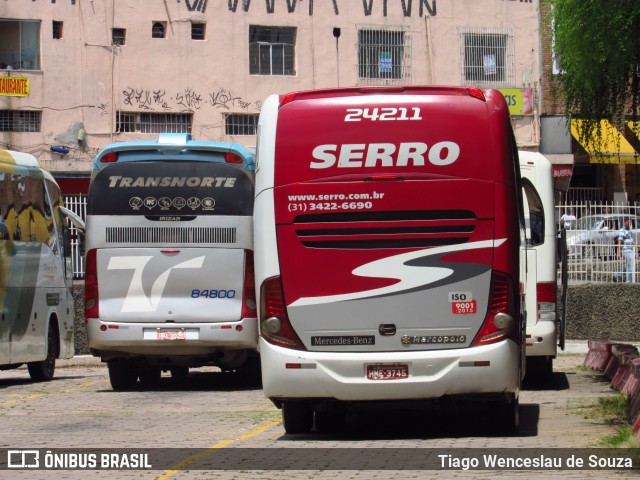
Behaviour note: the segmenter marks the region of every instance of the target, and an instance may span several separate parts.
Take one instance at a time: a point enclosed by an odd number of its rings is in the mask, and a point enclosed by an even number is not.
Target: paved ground
[[[482,418],[483,412],[476,409],[424,409],[362,412],[349,418],[347,433],[340,435],[286,435],[281,424],[279,413],[259,389],[242,387],[236,380],[213,371],[193,372],[185,385],[176,384],[169,378],[163,380],[161,387],[152,391],[113,392],[110,388],[105,367],[91,357],[77,358],[60,368],[53,383],[31,384],[25,371],[0,372],[0,448],[33,448],[88,447],[101,448],[134,447],[138,449],[161,448],[202,448],[204,452],[194,457],[193,450],[175,450],[170,453],[176,457],[165,470],[145,471],[0,471],[0,478],[46,479],[51,477],[77,479],[97,476],[107,479],[273,479],[352,480],[432,478],[533,478],[638,478],[629,471],[568,470],[535,472],[523,470],[469,471],[458,468],[444,471],[391,469],[387,470],[350,469],[333,470],[330,462],[362,462],[362,448],[371,453],[372,461],[382,458],[391,465],[402,464],[388,452],[422,455],[436,451],[450,452],[455,456],[469,449],[489,449],[493,452],[528,451],[539,448],[568,449],[595,448],[601,438],[614,432],[614,428],[597,420],[585,418],[584,411],[603,397],[615,395],[597,373],[581,368],[586,345],[576,344],[556,360],[553,386],[527,385],[521,394],[521,432],[513,437],[487,433],[487,419]],[[274,463],[274,470],[252,470],[231,464],[228,471],[202,471],[194,468],[198,461],[221,457],[233,462],[234,452],[282,462],[307,460],[307,449],[330,449],[325,469],[320,468],[323,459],[313,459],[305,470],[277,470],[282,464]]]

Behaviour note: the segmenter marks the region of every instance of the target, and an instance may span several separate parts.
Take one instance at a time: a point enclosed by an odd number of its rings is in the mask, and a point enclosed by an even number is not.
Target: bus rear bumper
[[[518,393],[521,381],[520,356],[519,348],[513,341],[504,341],[491,345],[462,349],[432,351],[352,353],[299,351],[278,347],[268,343],[260,338],[263,387],[266,396],[277,404],[280,400],[297,399],[332,399],[344,401],[408,400],[438,398],[451,395],[479,395],[501,393]],[[371,380],[367,378],[368,364],[389,366],[408,366],[408,377],[390,380]]]
[[[538,321],[536,325],[527,327],[526,334],[526,353],[527,357],[532,356],[549,356],[555,358],[557,355],[557,330],[555,321]]]
[[[156,323],[130,323],[108,322],[90,318],[87,323],[87,329],[90,349],[98,354],[102,352],[120,352],[137,355],[207,355],[215,352],[227,350],[257,349],[257,321],[254,317],[233,322],[207,323],[182,323],[178,324]]]

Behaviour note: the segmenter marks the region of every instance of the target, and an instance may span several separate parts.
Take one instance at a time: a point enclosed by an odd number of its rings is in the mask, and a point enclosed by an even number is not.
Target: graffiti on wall
[[[378,8],[382,8],[382,14],[385,18],[388,14],[388,8],[390,4],[395,8],[401,8],[403,16],[408,17],[412,17],[412,12],[417,11],[411,8],[418,4],[417,10],[420,17],[426,15],[433,16],[437,16],[437,7],[436,0],[361,0],[364,16],[371,16],[374,12],[374,4]],[[251,0],[228,0],[228,9],[232,12],[237,12],[239,5],[244,12],[249,12],[251,5]],[[303,2],[303,0],[280,0],[286,3],[286,9],[288,13],[294,13],[298,4]],[[275,13],[276,4],[276,0],[264,0],[266,12],[270,14]],[[308,5],[308,12],[309,16],[313,16],[314,4],[314,0],[304,0]],[[340,14],[339,5],[339,0],[331,0],[335,16]],[[206,0],[193,0],[199,4],[204,3],[204,8],[206,8]],[[340,0],[340,2],[354,2],[357,0]],[[255,4],[259,0],[254,0]]]
[[[199,110],[204,107],[230,110],[259,111],[262,105],[262,101],[249,101],[233,94],[230,90],[220,89],[202,94],[191,89],[185,89],[172,96],[167,94],[165,90],[158,90],[138,89],[131,87],[127,87],[122,92],[124,104],[142,110],[154,110],[171,111],[177,109]]]
[[[185,3],[189,12],[191,12],[196,11],[200,12],[205,14],[207,5],[208,0],[185,0]]]

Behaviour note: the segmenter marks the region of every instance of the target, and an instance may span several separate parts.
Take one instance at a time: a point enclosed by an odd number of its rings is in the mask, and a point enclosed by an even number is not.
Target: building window
[[[52,38],[55,39],[62,39],[63,26],[63,22],[61,21],[54,21],[56,20],[52,21]]]
[[[465,29],[460,32],[461,37],[462,75],[462,85],[509,86],[515,84],[513,41],[513,35],[510,29],[499,29],[495,30],[481,29]]]
[[[112,44],[120,46],[125,45],[126,41],[126,29],[122,28],[113,28],[112,31]]]
[[[41,124],[41,111],[35,111],[3,110],[0,110],[0,132],[40,132]]]
[[[205,40],[206,27],[205,23],[192,22],[191,25],[191,36],[192,40]]]
[[[410,81],[410,39],[409,32],[402,27],[368,26],[358,27],[358,72],[361,83],[374,84],[404,83]]]
[[[190,113],[158,113],[136,112],[124,112],[118,111],[116,114],[116,131],[120,133],[128,132],[135,133],[191,133],[193,115]]]
[[[276,27],[250,26],[249,33],[249,50],[250,74],[255,75],[295,75],[295,52],[296,28],[290,27]]]
[[[0,69],[40,70],[40,21],[0,20]]]
[[[225,135],[256,135],[258,122],[259,114],[225,114]]]
[[[152,38],[165,38],[166,34],[166,22],[153,22],[152,27]]]
[[[559,53],[557,53],[555,45],[555,20],[552,16],[551,25],[551,37],[552,59],[552,71],[553,75],[557,75],[564,72],[561,66],[561,57]],[[553,4],[551,7],[553,12]]]

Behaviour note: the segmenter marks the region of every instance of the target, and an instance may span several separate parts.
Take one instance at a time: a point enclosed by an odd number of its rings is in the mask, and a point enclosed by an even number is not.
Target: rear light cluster
[[[537,301],[537,321],[556,321],[556,298],[557,286],[556,282],[550,282],[548,283],[537,283],[536,287]]]
[[[483,91],[481,89],[472,87],[467,87],[466,89],[470,96],[472,97],[486,102],[486,98]]]
[[[96,249],[92,249],[87,252],[86,258],[85,289],[85,324],[89,318],[99,318],[99,307],[98,284],[96,262]]]
[[[109,152],[104,155],[100,158],[100,162],[103,163],[113,163],[118,161],[118,153],[113,152]]]
[[[242,312],[242,318],[257,318],[257,313],[256,309],[255,282],[253,252],[249,250],[245,250],[245,257],[244,280]]]
[[[297,95],[297,92],[293,92],[285,95],[281,95],[279,99],[279,108],[280,108],[293,101],[294,101]]]
[[[513,335],[517,334],[516,323],[515,300],[514,291],[511,280],[506,274],[499,272],[494,272],[491,285],[490,298],[490,302],[487,314],[480,330],[472,343],[472,346],[477,346],[495,343]]]
[[[276,276],[268,279],[264,281],[261,287],[260,332],[262,337],[271,344],[299,350],[306,350],[303,344],[294,330],[288,318],[280,277]]]
[[[243,162],[243,158],[239,155],[238,154],[229,152],[225,154],[225,161],[226,163],[237,164],[242,164]]]

